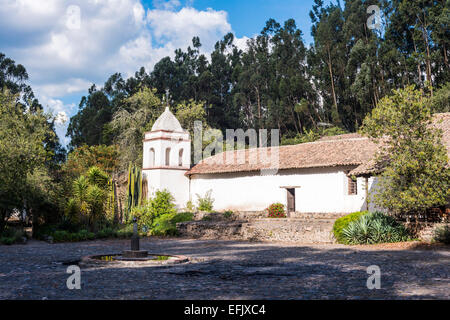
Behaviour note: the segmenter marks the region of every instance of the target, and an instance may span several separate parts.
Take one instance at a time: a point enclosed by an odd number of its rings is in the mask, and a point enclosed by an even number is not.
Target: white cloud
[[[31,0],[1,0],[0,11],[0,51],[26,67],[30,78],[30,83],[43,105],[51,107],[58,112],[65,112],[66,116],[71,116],[76,110],[67,105],[59,103],[66,95],[85,94],[93,82],[100,86],[113,73],[120,72],[125,76],[131,75],[143,65],[149,72],[157,61],[166,56],[173,56],[174,49],[187,47],[194,36],[199,36],[202,44],[202,52],[206,53],[211,51],[216,41],[232,30],[226,11],[206,10],[197,10],[189,6],[182,8],[179,0],[157,0],[153,2],[155,8],[146,11],[139,0],[74,0],[70,1],[52,0],[39,1]],[[75,24],[74,13],[79,12],[79,25]],[[73,6],[77,6],[80,10],[73,10]]]
[[[243,38],[239,38],[235,37],[234,42],[234,43],[238,49],[243,50],[241,51],[246,51],[248,47],[247,45],[247,41],[251,39],[246,36],[241,37]],[[255,36],[254,36],[255,38],[257,37]]]
[[[206,46],[207,50],[211,50],[215,42],[221,38],[225,34],[231,31],[231,26],[227,20],[227,13],[224,11],[216,11],[209,8],[205,11],[199,11],[193,8],[183,8],[177,12],[158,10],[149,10],[147,14],[147,20],[151,29],[155,40],[161,43],[169,43],[175,46],[188,46],[194,36],[199,36],[201,41]]]
[[[82,92],[87,90],[94,83],[92,82],[78,78],[64,78],[64,82],[56,83],[50,82],[52,83],[37,84],[33,85],[33,90],[38,94],[49,96],[54,96],[61,97],[70,94]]]
[[[62,125],[66,123],[69,119],[67,115],[64,111],[60,111],[62,112],[58,112],[58,113],[55,117],[55,123],[59,125]]]
[[[198,35],[204,45],[204,50],[208,51],[212,49],[215,42],[231,29],[226,12],[209,9],[202,11],[191,8],[176,9],[181,5],[179,0],[163,1],[154,1],[156,9],[145,11],[139,0],[106,0],[70,1],[48,0],[44,1],[24,0],[3,0],[7,2],[0,6],[0,39],[2,50],[9,57],[26,66],[33,87],[45,89],[45,95],[62,96],[68,93],[86,91],[92,82],[101,83],[111,74],[117,72],[132,74],[142,66],[151,69],[160,58],[168,55],[172,56],[175,49],[179,47],[184,48],[191,43],[191,39]],[[79,28],[71,28],[69,21],[73,6],[79,6]]]

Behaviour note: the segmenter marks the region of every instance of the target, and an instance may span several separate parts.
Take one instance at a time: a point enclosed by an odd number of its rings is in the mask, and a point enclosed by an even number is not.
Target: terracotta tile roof
[[[281,169],[328,167],[347,165],[359,165],[364,162],[368,161],[376,149],[376,145],[367,138],[362,137],[356,138],[321,141],[288,146],[230,151],[225,152],[205,159],[195,166],[187,173],[188,175],[197,174],[218,173],[252,171],[275,168]],[[271,156],[273,152],[278,152],[278,160],[271,164]],[[260,152],[264,154],[267,152],[267,157],[260,156]],[[227,164],[227,158],[231,160]],[[276,159],[275,153],[273,159]],[[245,156],[245,163],[243,160]]]
[[[358,166],[349,173],[355,175],[360,175],[370,173],[374,171],[374,164],[372,160],[377,149],[377,145],[367,138],[355,133],[329,137],[324,137],[315,142],[286,146],[229,151],[207,158],[203,160],[188,171],[186,175],[201,174],[243,172],[256,171],[276,168],[280,170],[287,169],[314,168],[344,166]],[[446,144],[450,159],[450,113],[435,115],[435,124],[444,131],[443,142]],[[272,164],[270,156],[274,152],[278,152],[278,161]]]
[[[317,141],[328,141],[341,140],[355,138],[362,138],[363,136],[357,133],[350,133],[346,134],[331,136],[326,136],[322,137]]]

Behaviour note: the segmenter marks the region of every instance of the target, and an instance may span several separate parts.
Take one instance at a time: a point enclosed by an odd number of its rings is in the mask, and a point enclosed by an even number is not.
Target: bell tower
[[[144,136],[143,147],[143,178],[147,179],[148,191],[147,197],[152,197],[156,191],[166,189],[174,196],[176,205],[178,209],[184,208],[189,198],[189,178],[184,174],[190,169],[191,147],[190,134],[182,128],[179,122],[167,106],[165,110],[159,118],[155,122],[150,132],[146,132]]]

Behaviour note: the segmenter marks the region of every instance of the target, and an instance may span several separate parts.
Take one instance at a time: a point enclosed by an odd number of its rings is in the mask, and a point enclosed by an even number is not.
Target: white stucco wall
[[[192,175],[191,180],[191,187],[190,196],[192,201],[196,202],[197,198],[196,194],[204,196],[208,190],[212,190],[212,196],[214,200],[214,210],[235,210],[254,211],[263,210],[276,201],[287,205],[287,190],[279,187],[286,186],[299,186],[296,190],[295,198],[297,212],[345,213],[365,210],[365,193],[364,178],[358,178],[358,195],[348,195],[347,177],[344,171],[349,168],[322,168],[320,169],[308,169],[282,170],[277,175],[263,176],[258,173],[231,173],[207,175]]]
[[[148,189],[147,198],[153,197],[156,191],[166,189],[171,192],[175,199],[175,203],[178,209],[184,209],[189,198],[189,179],[184,175],[186,171],[184,170],[162,169],[157,170],[144,170],[143,173],[144,176],[147,181]]]
[[[375,201],[375,197],[378,193],[379,187],[380,189],[379,182],[379,181],[377,177],[370,177],[368,180],[369,191],[368,206],[369,211],[381,211],[385,212],[389,211],[377,205]]]
[[[185,208],[186,203],[189,199],[189,179],[185,174],[190,168],[191,143],[188,132],[151,131],[145,134],[143,146],[143,178],[146,179],[148,188],[147,198],[153,197],[156,191],[166,189],[171,192],[175,199],[175,203],[178,209]],[[169,160],[168,166],[166,162],[166,150],[170,147]],[[180,164],[180,150],[183,150],[182,155]]]

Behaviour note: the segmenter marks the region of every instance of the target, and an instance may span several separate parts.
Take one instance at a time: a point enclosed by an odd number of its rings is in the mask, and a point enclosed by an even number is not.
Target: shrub
[[[56,242],[64,242],[71,241],[73,237],[71,237],[69,232],[62,230],[56,230],[51,236],[53,237],[53,241]]]
[[[74,240],[77,241],[81,241],[92,240],[96,238],[96,236],[94,233],[90,232],[87,230],[82,230],[77,233],[71,234],[74,235]]]
[[[358,220],[350,222],[347,227],[344,228],[342,232],[342,238],[345,244],[370,244],[406,241],[410,239],[409,235],[405,227],[392,217],[380,212],[373,212],[361,216]]]
[[[284,205],[280,203],[273,203],[275,204],[271,204],[267,209],[269,218],[284,218],[286,217],[286,213],[284,207]]]
[[[108,174],[103,171],[96,166],[91,166],[87,172],[87,176],[89,183],[89,184],[97,186],[102,189],[106,189],[108,185],[109,179]]]
[[[13,245],[11,244],[15,243],[15,239],[12,237],[1,237],[0,239],[0,243],[6,245]]]
[[[133,234],[133,225],[131,224],[127,225],[126,225],[120,229],[116,232],[116,236],[119,238],[130,238]]]
[[[110,188],[108,175],[96,166],[92,166],[87,172],[86,175],[83,175],[74,180],[72,184],[72,196],[65,205],[65,216],[73,223],[82,223],[91,229],[97,229],[98,225],[102,223],[106,220],[106,207],[108,200],[108,193]]]
[[[342,234],[343,229],[347,227],[350,223],[357,220],[362,216],[368,213],[368,211],[362,211],[360,212],[355,212],[342,217],[337,219],[334,224],[333,227],[333,232],[334,236],[338,243],[343,243],[345,244]]]
[[[433,240],[437,242],[440,242],[446,244],[450,244],[450,227],[449,225],[445,225],[440,227],[439,227],[434,230],[434,235]]]
[[[233,213],[233,211],[229,210],[227,212],[226,210],[223,214],[224,218],[228,219],[232,217]]]
[[[188,211],[183,213],[175,213],[163,215],[157,218],[154,223],[151,232],[152,235],[160,235],[165,236],[172,235],[172,236],[177,234],[176,223],[188,221],[192,220],[194,215]]]
[[[210,191],[207,191],[204,197],[202,197],[198,194],[196,194],[198,199],[197,202],[198,203],[197,208],[200,211],[210,212],[213,210],[213,206],[214,200],[211,196],[212,192],[212,190],[208,190]]]
[[[170,214],[175,214],[176,212],[173,195],[165,189],[161,191],[156,191],[155,196],[151,199],[140,206],[134,207],[131,212],[131,216],[138,218],[138,224],[140,228],[147,228],[149,229],[153,226],[154,220],[163,215]]]
[[[102,239],[109,238],[113,238],[117,237],[117,232],[113,228],[107,227],[105,227],[99,231],[96,236],[98,237],[96,238]]]
[[[186,210],[189,212],[196,212],[196,208],[192,201],[188,200],[190,201],[187,201],[186,206]]]

